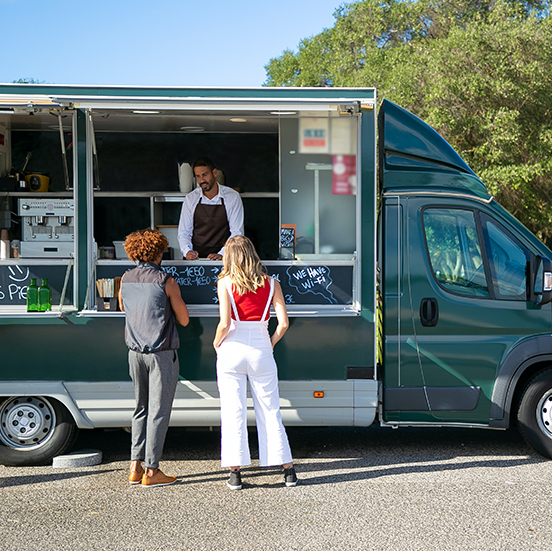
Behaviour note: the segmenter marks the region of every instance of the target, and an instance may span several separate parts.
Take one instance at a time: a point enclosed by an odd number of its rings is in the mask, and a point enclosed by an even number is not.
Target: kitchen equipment
[[[33,199],[19,198],[18,213],[22,218],[22,240],[20,244],[20,257],[40,257],[66,258],[72,256],[74,249],[74,199]]]
[[[128,256],[124,248],[124,241],[115,241],[113,242],[115,249],[115,258],[118,259],[128,259]]]
[[[32,156],[32,152],[28,152],[25,159],[24,163],[20,171],[21,174],[24,174],[26,168]]]
[[[25,175],[25,180],[27,183],[29,190],[33,192],[48,192],[50,178],[45,175],[37,173]]]
[[[14,258],[19,258],[20,242],[19,240],[15,239],[13,240],[12,240],[10,244],[11,248],[11,256]]]
[[[110,247],[102,246],[100,247],[99,248],[99,255],[98,255],[100,259],[114,259],[115,257],[115,247]]]
[[[183,256],[179,245],[177,236],[178,234],[178,225],[157,225],[156,228],[164,234],[167,239],[169,243],[169,248],[173,248],[173,260],[182,260]]]

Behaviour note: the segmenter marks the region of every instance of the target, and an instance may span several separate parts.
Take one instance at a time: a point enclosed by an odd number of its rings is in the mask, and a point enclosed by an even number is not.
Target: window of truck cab
[[[477,298],[492,298],[500,300],[526,300],[526,273],[529,253],[525,247],[499,223],[479,211],[459,208],[427,207],[422,214],[427,253],[433,276],[439,286],[450,293]]]

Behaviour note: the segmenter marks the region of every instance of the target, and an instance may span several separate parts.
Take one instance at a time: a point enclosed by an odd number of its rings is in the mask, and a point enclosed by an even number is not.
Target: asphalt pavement
[[[482,550],[549,550],[552,543],[552,463],[531,451],[515,431],[487,431],[479,429],[365,428],[289,428],[288,433],[300,480],[296,488],[284,488],[281,468],[260,468],[257,461],[243,471],[244,489],[234,492],[225,487],[226,473],[219,466],[220,432],[170,428],[161,467],[165,473],[179,476],[175,486],[148,488],[127,485],[129,434],[121,430],[82,431],[75,449],[101,449],[104,461],[98,466],[75,469],[55,469],[48,467],[0,467],[0,547],[1,551],[100,550],[134,551],[233,550]],[[257,458],[254,431],[250,434],[253,454]]]

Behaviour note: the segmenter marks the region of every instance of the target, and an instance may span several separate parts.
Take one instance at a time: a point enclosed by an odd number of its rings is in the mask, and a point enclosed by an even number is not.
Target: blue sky
[[[296,50],[300,40],[314,35],[334,24],[333,12],[342,2],[338,0],[108,0],[0,0],[0,23],[2,30],[2,55],[0,63],[0,82],[11,82],[20,78],[32,78],[55,84],[87,84],[229,86],[261,86],[266,78],[264,67],[271,58],[279,56],[286,49]]]

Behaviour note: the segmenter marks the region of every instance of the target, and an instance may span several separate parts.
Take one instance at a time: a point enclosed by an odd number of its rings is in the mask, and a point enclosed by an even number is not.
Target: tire
[[[517,422],[520,433],[528,444],[537,452],[546,458],[552,458],[552,368],[538,374],[530,380],[522,393],[517,414]]]
[[[73,445],[78,435],[78,430],[71,415],[65,407],[56,400],[39,397],[25,397],[10,397],[0,404],[0,464],[7,466],[28,466],[45,465],[51,463],[53,457],[63,454]]]

